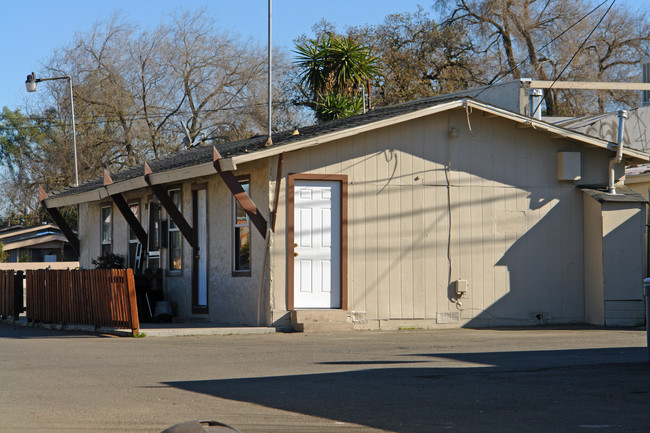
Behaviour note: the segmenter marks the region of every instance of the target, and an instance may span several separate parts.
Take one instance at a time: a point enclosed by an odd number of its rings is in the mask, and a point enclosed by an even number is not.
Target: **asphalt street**
[[[476,330],[464,329],[433,331],[361,331],[332,334],[285,334],[126,338],[20,327],[4,324],[0,326],[0,432],[145,432],[156,433],[171,425],[194,419],[215,420],[234,426],[244,433],[278,432],[394,432],[403,433],[448,432],[650,432],[650,366],[644,329],[544,328]]]

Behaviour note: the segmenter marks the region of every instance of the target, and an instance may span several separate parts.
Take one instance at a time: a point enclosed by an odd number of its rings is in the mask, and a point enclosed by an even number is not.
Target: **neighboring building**
[[[559,126],[613,142],[617,142],[619,119],[618,112],[611,112],[598,115],[559,120],[553,123]],[[626,110],[628,116],[624,126],[623,143],[627,147],[645,152],[650,152],[650,131],[647,126],[650,126],[650,106],[644,106]]]
[[[64,205],[79,205],[79,238],[82,267],[91,267],[91,260],[108,251],[125,256],[131,265],[137,264],[138,242],[147,244],[146,267],[164,269],[164,293],[179,318],[235,324],[300,327],[301,310],[318,310],[318,320],[327,321],[342,313],[359,328],[493,326],[550,323],[639,324],[643,305],[645,199],[621,185],[625,164],[648,163],[649,155],[625,147],[622,162],[616,167],[617,195],[602,192],[608,181],[608,162],[615,152],[615,144],[470,99],[445,100],[433,98],[379,109],[362,115],[275,135],[271,145],[264,136],[218,146],[218,154],[210,147],[200,147],[80,185],[40,199],[51,212]],[[269,216],[277,205],[275,225]]]
[[[556,123],[557,125],[593,136],[602,138],[609,141],[617,141],[619,122],[619,116],[617,112],[599,114],[598,115],[572,119],[567,119]],[[624,125],[623,144],[627,147],[645,152],[650,152],[650,106],[646,105],[628,110],[628,117]],[[650,200],[650,165],[646,163],[626,166],[626,173],[624,183],[646,200]],[[650,266],[648,262],[650,255],[647,251],[650,246],[649,234],[646,229],[645,236],[645,277],[650,276]]]
[[[0,228],[0,243],[2,243],[4,251],[8,254],[7,262],[13,263],[18,262],[43,262],[78,261],[77,255],[70,246],[66,238],[58,227],[52,224],[44,224],[39,226],[29,227],[18,225]]]

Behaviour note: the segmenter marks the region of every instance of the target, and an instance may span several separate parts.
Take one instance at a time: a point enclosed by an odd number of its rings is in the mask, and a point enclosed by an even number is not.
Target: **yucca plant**
[[[325,121],[358,114],[363,111],[363,98],[358,96],[360,89],[369,82],[378,78],[380,72],[377,62],[377,58],[371,55],[370,50],[348,37],[340,37],[328,34],[316,39],[308,39],[305,43],[296,45],[296,64],[301,69],[300,84],[304,86],[309,90],[312,100],[310,106],[314,107],[317,118],[321,121]]]
[[[326,121],[348,117],[363,113],[363,98],[361,97],[350,96],[340,93],[336,93],[329,91],[316,103],[315,115],[319,121]]]

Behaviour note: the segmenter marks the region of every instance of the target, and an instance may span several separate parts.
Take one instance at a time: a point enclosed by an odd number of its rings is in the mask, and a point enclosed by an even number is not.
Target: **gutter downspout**
[[[625,110],[621,110],[618,112],[619,122],[617,142],[617,148],[616,157],[609,159],[609,178],[608,193],[612,194],[616,194],[615,183],[615,167],[622,161],[623,153],[623,144],[625,125],[625,121],[628,117],[628,112]]]

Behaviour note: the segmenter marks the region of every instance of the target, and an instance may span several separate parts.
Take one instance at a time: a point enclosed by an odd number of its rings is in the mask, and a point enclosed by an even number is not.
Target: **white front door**
[[[294,194],[294,308],[341,308],[341,187],[339,182],[327,181],[314,181],[296,180]]]

